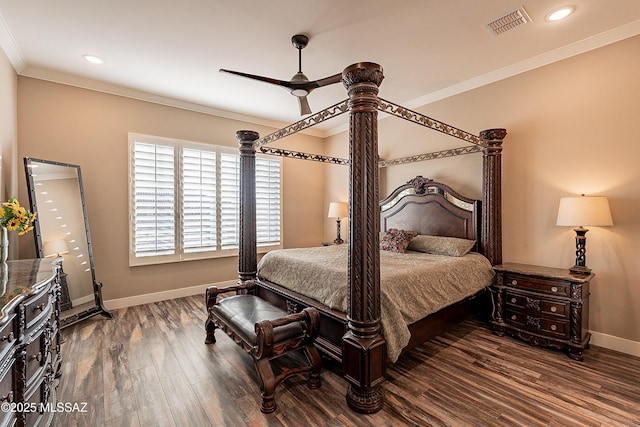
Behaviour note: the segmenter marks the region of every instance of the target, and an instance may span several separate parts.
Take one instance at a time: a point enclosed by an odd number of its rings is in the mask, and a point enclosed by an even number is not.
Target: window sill
[[[156,265],[193,261],[197,261],[213,259],[237,257],[239,253],[237,249],[231,249],[229,250],[225,250],[213,252],[163,256],[143,257],[135,258],[130,255],[129,263],[129,267],[136,267]],[[261,246],[257,248],[257,254],[264,254],[272,250],[283,249],[283,245],[277,245],[273,246]]]

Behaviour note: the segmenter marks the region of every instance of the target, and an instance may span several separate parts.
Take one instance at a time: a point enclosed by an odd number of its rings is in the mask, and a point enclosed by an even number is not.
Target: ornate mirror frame
[[[84,221],[84,228],[86,239],[86,247],[73,248],[79,251],[79,257],[87,252],[91,284],[93,291],[93,301],[80,304],[76,307],[71,308],[71,303],[67,286],[67,279],[68,273],[63,272],[61,276],[61,301],[60,324],[63,328],[95,315],[100,314],[108,318],[112,318],[112,314],[104,307],[101,290],[103,284],[96,280],[90,233],[80,166],[66,163],[25,157],[24,162],[31,212],[38,212],[44,209],[44,204],[50,201],[42,199],[42,195],[38,195],[37,187],[39,183],[37,168],[50,169],[57,167],[66,168],[74,173],[69,173],[68,177],[77,176],[77,182],[79,190],[79,197],[73,196],[79,200],[81,210]],[[45,258],[45,245],[41,228],[40,212],[34,224],[34,237],[37,258]],[[80,247],[84,242],[73,242],[74,245],[78,243]],[[47,193],[47,199],[53,195]],[[60,169],[61,174],[64,174],[64,169]],[[66,310],[65,304],[69,304]],[[63,261],[63,269],[65,264]]]

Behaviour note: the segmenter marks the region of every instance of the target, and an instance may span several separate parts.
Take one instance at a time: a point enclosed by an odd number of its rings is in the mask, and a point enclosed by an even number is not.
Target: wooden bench
[[[255,287],[252,281],[220,288],[213,286],[206,289],[205,297],[208,316],[205,326],[206,330],[205,344],[216,343],[214,333],[217,327],[226,333],[252,357],[259,377],[262,400],[261,409],[262,413],[271,413],[277,408],[274,396],[276,385],[293,375],[310,373],[307,385],[314,390],[321,386],[320,374],[322,363],[320,356],[314,345],[314,341],[318,333],[320,316],[315,308],[307,308],[298,313],[290,314],[283,310],[252,294],[247,294]],[[302,349],[309,365],[282,369],[281,373],[275,376],[271,364],[271,360]],[[218,294],[235,291],[236,295],[217,300]]]

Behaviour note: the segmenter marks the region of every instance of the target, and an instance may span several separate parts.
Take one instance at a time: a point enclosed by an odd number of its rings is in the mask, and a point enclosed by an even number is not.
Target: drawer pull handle
[[[512,320],[516,320],[517,316],[516,315],[512,315],[511,318]]]
[[[554,287],[551,288],[551,291],[555,293],[556,292],[558,292],[558,288],[554,286]]]
[[[557,310],[556,306],[552,306],[550,309],[551,312],[556,313],[557,311]]]
[[[45,307],[46,307],[46,303],[41,303],[41,304],[34,307],[33,310],[34,312],[39,311],[44,311]]]
[[[12,391],[11,391],[4,397],[0,398],[0,402],[5,402],[5,401],[10,403],[14,401],[14,396]]]
[[[553,331],[556,331],[557,330],[557,326],[555,325],[551,325],[550,329]]]
[[[7,336],[3,336],[1,339],[0,337],[0,341],[4,341],[11,342],[13,341],[15,337],[13,332],[10,332]]]
[[[29,360],[37,360],[38,362],[42,361],[42,354],[43,353],[39,352],[37,354],[30,356]]]
[[[512,298],[511,301],[511,303],[516,303],[517,299],[516,301],[516,298]]]
[[[513,279],[511,282],[512,285],[516,285],[518,284],[517,280]]]

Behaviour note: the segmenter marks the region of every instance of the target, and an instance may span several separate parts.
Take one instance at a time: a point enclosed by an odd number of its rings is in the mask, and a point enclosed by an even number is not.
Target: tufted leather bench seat
[[[319,314],[315,308],[307,308],[299,313],[289,314],[285,311],[254,295],[244,293],[254,288],[253,282],[246,282],[237,285],[220,288],[214,286],[207,288],[205,295],[208,317],[205,327],[207,332],[206,344],[215,343],[214,329],[221,329],[246,351],[253,359],[259,377],[262,400],[261,412],[270,413],[276,410],[275,388],[280,382],[293,375],[310,373],[308,387],[315,390],[321,386],[320,372],[322,364],[320,356],[314,345],[319,328]],[[278,376],[274,375],[270,360],[302,349],[307,359],[308,365],[283,370]],[[235,291],[236,295],[217,300],[219,293]]]

